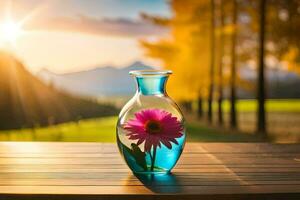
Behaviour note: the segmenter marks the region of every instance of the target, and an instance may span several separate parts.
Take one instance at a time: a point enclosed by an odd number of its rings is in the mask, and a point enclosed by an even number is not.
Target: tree
[[[224,47],[224,25],[224,4],[223,0],[221,0],[220,3],[220,51],[218,69],[218,91],[218,121],[219,125],[222,125],[223,123],[223,111],[222,107],[223,97],[223,65]]]
[[[266,4],[266,0],[260,0],[259,10],[260,14],[259,27],[260,25],[259,36],[259,48],[258,61],[258,65],[257,92],[258,109],[257,112],[257,132],[262,134],[265,135],[266,131],[265,107],[265,77],[264,70],[265,66],[264,62],[265,52],[265,27],[266,19],[265,21]]]
[[[197,115],[198,119],[204,118],[203,117],[203,112],[204,114],[203,109],[203,99],[201,94],[199,94],[197,101]]]
[[[209,29],[210,21],[208,21],[210,14],[209,9],[210,5],[208,1],[188,0],[184,1],[178,0],[173,0],[169,2],[173,13],[172,18],[166,20],[162,17],[143,14],[143,18],[157,25],[164,26],[170,29],[170,34],[168,37],[164,37],[155,42],[144,40],[141,41],[142,46],[144,47],[148,56],[161,60],[165,68],[170,69],[174,72],[168,84],[168,90],[170,95],[178,101],[185,102],[192,101],[198,98],[198,116],[201,117],[203,112],[202,107],[202,99],[206,98],[208,93],[207,90],[208,86],[209,54],[207,50],[209,47]]]
[[[230,112],[230,127],[234,129],[238,128],[237,127],[236,110],[236,45],[237,35],[236,37],[237,31],[237,0],[233,0],[233,9],[232,24],[234,28],[232,35],[231,58],[231,66],[230,73],[231,71],[230,82],[230,103],[231,107]]]
[[[277,58],[278,60],[283,61],[284,64],[289,70],[300,74],[300,41],[299,37],[300,31],[299,27],[300,25],[300,14],[299,10],[300,6],[300,0],[288,0],[290,1],[282,0],[268,0],[268,10],[266,18],[268,22],[266,25],[266,32],[268,32],[268,39],[267,43],[271,43],[273,48],[267,48],[266,52]]]
[[[210,63],[209,78],[209,82],[208,107],[208,120],[211,124],[213,115],[213,110],[212,106],[213,100],[214,80],[214,76],[215,60],[215,4],[214,0],[211,0],[211,18],[210,37]]]

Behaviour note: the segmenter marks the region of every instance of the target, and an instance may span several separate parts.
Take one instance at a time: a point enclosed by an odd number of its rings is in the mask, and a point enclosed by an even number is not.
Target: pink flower
[[[183,129],[182,126],[175,116],[173,118],[172,114],[160,109],[146,109],[135,113],[135,118],[130,120],[124,125],[124,129],[128,131],[126,135],[132,140],[137,140],[137,146],[145,142],[144,147],[144,152],[150,152],[151,148],[157,148],[157,146],[161,147],[161,143],[165,145],[165,146],[171,150],[172,146],[171,142],[178,144],[175,138],[179,138],[184,134],[182,133]]]

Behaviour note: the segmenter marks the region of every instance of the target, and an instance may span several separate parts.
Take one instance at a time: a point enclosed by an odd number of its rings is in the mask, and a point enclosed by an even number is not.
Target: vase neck
[[[143,95],[162,95],[166,94],[166,83],[168,79],[168,75],[172,73],[169,71],[134,71],[130,73],[130,74],[134,75],[136,79],[138,93],[139,93]]]
[[[138,92],[144,95],[156,95],[165,94],[165,88],[168,77],[166,76],[159,77],[157,76],[148,76],[144,77],[143,76],[139,77],[136,77],[137,85]]]

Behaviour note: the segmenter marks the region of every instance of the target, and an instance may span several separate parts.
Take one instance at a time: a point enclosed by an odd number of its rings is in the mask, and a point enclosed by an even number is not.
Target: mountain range
[[[144,63],[137,61],[128,66],[120,68],[112,67],[113,66],[97,67],[89,70],[71,73],[61,74],[57,74],[45,69],[42,70],[37,73],[37,76],[48,84],[50,84],[57,88],[59,88],[69,92],[73,94],[96,97],[127,96],[133,94],[135,90],[135,83],[133,77],[129,76],[129,71],[136,70],[150,70],[155,68],[145,65]]]
[[[40,71],[37,76],[48,84],[50,84],[57,88],[67,91],[73,94],[96,97],[120,97],[133,95],[135,90],[135,83],[133,77],[130,77],[128,73],[132,70],[150,70],[155,68],[138,61],[126,66],[121,66],[117,68],[112,66],[96,67],[89,70],[63,74],[56,74],[45,69]],[[279,68],[266,68],[266,82],[267,93],[269,98],[295,98],[300,97],[300,91],[297,86],[300,84],[300,79],[298,75],[292,72]],[[257,74],[256,70],[247,66],[244,66],[239,69],[239,75],[241,79],[246,81],[252,85],[256,85],[256,78]],[[256,98],[255,90],[251,90],[241,87],[237,89],[239,98]]]

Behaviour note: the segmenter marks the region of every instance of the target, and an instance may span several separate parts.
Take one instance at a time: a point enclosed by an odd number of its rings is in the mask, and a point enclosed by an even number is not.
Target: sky
[[[171,14],[166,0],[0,0],[0,27],[8,21],[18,24],[18,35],[13,37],[13,39],[6,41],[0,31],[0,48],[8,49],[14,53],[27,67],[31,71],[35,73],[44,68],[57,73],[64,73],[85,70],[95,67],[110,65],[118,67],[125,66],[133,62],[138,60],[154,66],[160,65],[160,62],[146,57],[145,53],[139,44],[139,39],[153,39],[167,36],[168,32],[165,28],[156,26],[141,19],[140,13],[169,17]],[[3,28],[5,33],[7,28]]]

